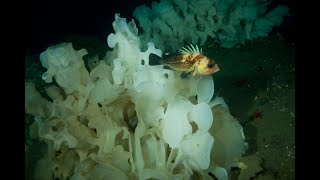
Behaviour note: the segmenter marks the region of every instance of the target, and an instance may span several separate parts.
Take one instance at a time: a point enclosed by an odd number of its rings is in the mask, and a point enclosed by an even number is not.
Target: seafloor
[[[295,45],[288,43],[279,36],[275,35],[267,38],[263,38],[248,42],[242,46],[228,49],[220,48],[208,40],[203,47],[205,55],[214,59],[220,66],[220,72],[213,75],[215,84],[215,95],[222,96],[226,101],[229,106],[231,114],[238,119],[243,128],[249,147],[242,160],[247,167],[241,171],[241,175],[239,169],[234,169],[231,174],[231,179],[247,180],[252,179],[258,180],[265,179],[267,180],[272,179],[290,180],[295,179],[295,52]],[[44,144],[30,138],[29,130],[29,126],[33,120],[31,116],[26,115],[25,153],[26,177],[31,178],[35,162],[45,153],[42,148]],[[36,82],[39,92],[46,84],[41,80],[41,76],[45,69],[41,65],[37,55],[26,55],[25,59],[26,81],[32,81]]]
[[[219,64],[221,71],[214,75],[215,89],[215,94],[223,97],[229,106],[231,114],[238,119],[243,128],[249,147],[243,161],[248,165],[246,175],[246,177],[239,177],[239,179],[250,179],[251,176],[255,179],[276,179],[290,180],[295,179],[295,44],[290,44],[284,40],[279,36],[273,36],[268,38],[262,38],[248,43],[244,46],[238,48],[224,49],[213,46],[212,47],[208,41],[204,50],[208,56],[214,57]],[[236,176],[237,171],[233,172]]]

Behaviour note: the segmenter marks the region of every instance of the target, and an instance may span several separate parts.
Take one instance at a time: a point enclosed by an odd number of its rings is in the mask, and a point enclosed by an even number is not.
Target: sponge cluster
[[[46,88],[46,92],[50,98],[49,100],[41,96],[37,91],[34,84],[30,82],[26,83],[25,112],[35,116],[35,124],[32,126],[37,133],[39,138],[48,144],[48,155],[44,156],[37,164],[35,179],[47,179],[52,177],[62,179],[150,179],[189,179],[196,175],[208,178],[208,171],[217,172],[217,169],[227,168],[239,159],[245,148],[244,138],[241,126],[232,117],[221,118],[229,113],[223,100],[211,101],[214,93],[214,83],[212,77],[192,77],[188,79],[181,79],[179,73],[159,66],[150,66],[148,62],[150,52],[162,56],[162,51],[156,48],[152,42],[148,43],[146,52],[140,50],[140,41],[134,20],[128,23],[116,13],[113,25],[115,32],[108,36],[108,44],[112,49],[98,65],[88,72],[81,57],[86,54],[86,49],[75,50],[69,42],[50,47],[40,55],[41,64],[48,70],[43,75],[43,80],[49,83],[55,80],[57,85],[52,84]],[[223,141],[223,132],[227,132],[229,137],[240,137],[228,139],[231,149],[237,149],[237,153],[222,156],[213,154],[214,135],[211,131],[218,131],[217,142]],[[223,123],[214,130],[212,125],[215,117],[212,109],[219,106],[226,111],[220,111],[220,119],[225,119]],[[217,152],[225,151],[226,146],[216,147]],[[230,144],[237,144],[236,148]],[[232,139],[237,139],[236,143]]]
[[[180,48],[186,44],[198,44],[203,45],[207,40],[209,36],[218,44],[222,47],[230,48],[236,45],[243,44],[247,40],[251,40],[255,38],[268,36],[273,27],[280,25],[284,16],[288,14],[288,7],[280,5],[267,12],[267,7],[271,1],[249,0],[162,0],[159,2],[154,2],[151,8],[144,5],[137,7],[133,13],[143,31],[140,37],[143,42],[152,41],[158,47],[163,50],[173,52]]]

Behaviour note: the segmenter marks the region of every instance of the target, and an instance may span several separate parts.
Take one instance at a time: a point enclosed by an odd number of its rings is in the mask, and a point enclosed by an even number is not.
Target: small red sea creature
[[[254,112],[250,117],[251,120],[258,120],[262,119],[263,115],[263,112],[257,109],[257,110],[254,111]]]

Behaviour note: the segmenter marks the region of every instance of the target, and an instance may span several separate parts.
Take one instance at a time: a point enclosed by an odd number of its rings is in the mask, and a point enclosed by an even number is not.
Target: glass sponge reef
[[[152,42],[147,43],[148,50],[142,52],[137,28],[134,20],[128,23],[116,13],[113,25],[115,33],[111,33],[108,37],[108,46],[114,49],[108,52],[99,65],[89,71],[85,67],[82,57],[87,53],[85,49],[74,50],[71,43],[63,43],[50,47],[40,55],[41,64],[48,70],[41,76],[45,82],[50,83],[55,80],[58,85],[51,85],[45,89],[50,99],[43,98],[30,81],[25,83],[25,112],[34,116],[35,122],[31,127],[38,135],[39,139],[47,143],[48,147],[48,153],[38,161],[35,171],[35,179],[49,179],[54,178],[75,180],[94,179],[146,179],[150,178],[159,179],[175,179],[212,178],[207,174],[210,172],[220,179],[227,179],[230,168],[238,165],[238,160],[245,151],[247,147],[241,125],[230,114],[227,106],[222,97],[216,97],[213,101],[214,87],[212,76],[181,79],[178,72],[164,69],[162,65],[156,66],[149,66],[148,59],[150,52],[162,56],[162,51],[156,48]]]
[[[207,40],[209,36],[218,44],[222,47],[230,48],[236,45],[245,43],[245,41],[260,37],[266,37],[271,32],[273,27],[280,25],[284,16],[288,14],[289,8],[280,4],[270,11],[267,11],[267,6],[273,1],[257,0],[162,0],[158,2],[153,2],[151,8],[144,5],[137,7],[133,14],[137,19],[143,31],[140,35],[142,42],[152,41],[160,49],[173,52],[180,48],[185,44],[198,44],[203,45]]]

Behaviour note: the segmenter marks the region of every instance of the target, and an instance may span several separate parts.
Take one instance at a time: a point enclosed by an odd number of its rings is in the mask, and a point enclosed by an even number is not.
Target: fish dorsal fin
[[[203,53],[201,48],[199,49],[197,45],[193,46],[191,43],[190,46],[186,45],[186,47],[181,47],[183,48],[179,49],[179,52],[182,54],[201,54]]]

